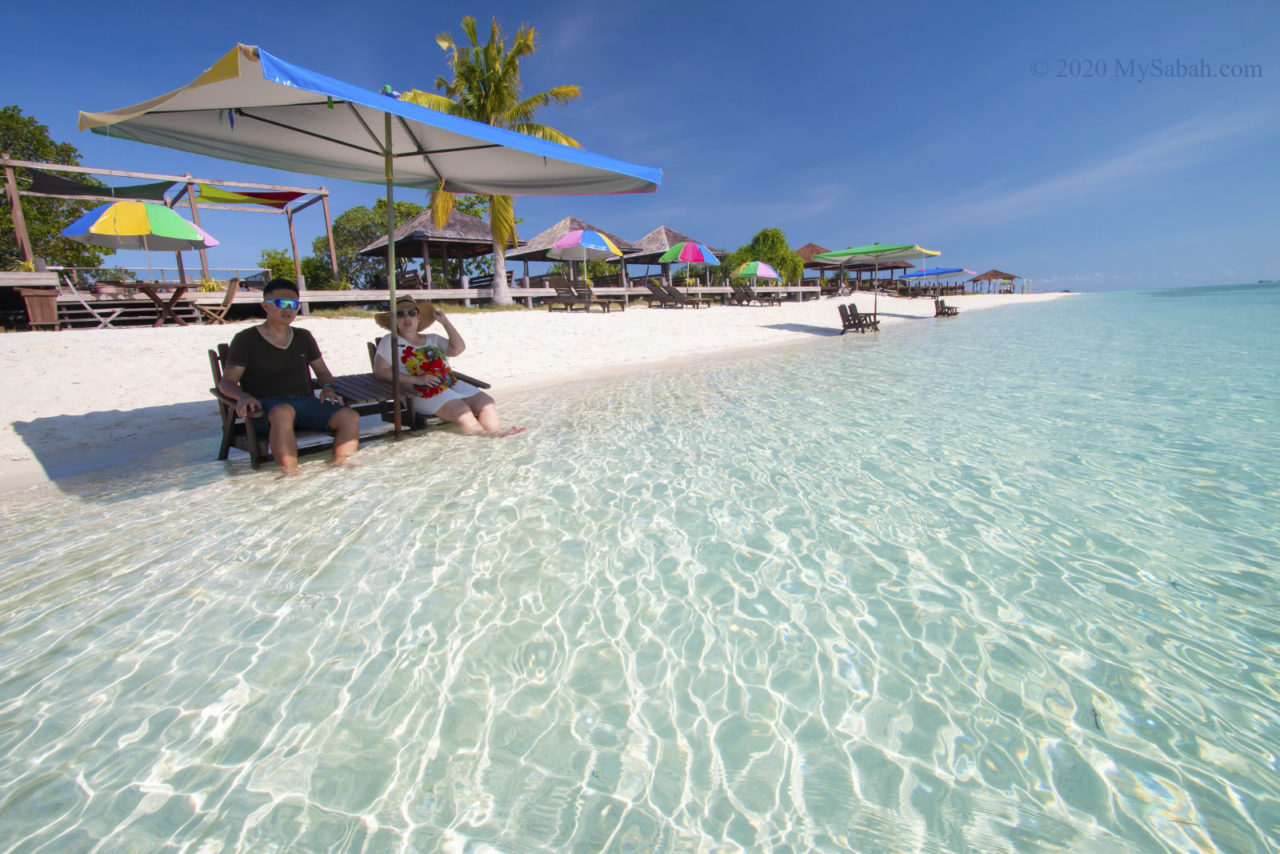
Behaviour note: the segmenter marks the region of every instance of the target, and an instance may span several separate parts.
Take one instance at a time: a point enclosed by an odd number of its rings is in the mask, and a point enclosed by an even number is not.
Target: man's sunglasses
[[[419,313],[418,309],[414,308],[415,309],[404,310],[395,312],[398,319],[403,319],[409,317],[416,317]]]
[[[277,298],[264,301],[268,304],[274,305],[277,309],[296,310],[299,308],[300,300],[291,298]]]

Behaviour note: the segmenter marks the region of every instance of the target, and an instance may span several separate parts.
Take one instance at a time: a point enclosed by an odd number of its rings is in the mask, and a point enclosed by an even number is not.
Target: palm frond
[[[521,122],[508,125],[511,130],[537,138],[577,148],[582,148],[581,144],[575,139],[551,127],[536,123]]]
[[[456,102],[441,95],[416,89],[412,89],[401,94],[401,100],[413,103],[441,112],[453,114],[458,106]]]
[[[516,232],[514,212],[514,201],[511,196],[503,195],[489,196],[489,224],[495,242],[504,248],[515,245],[516,239]]]
[[[432,192],[429,203],[434,225],[439,229],[444,226],[454,209],[455,198],[453,193],[438,188]]]

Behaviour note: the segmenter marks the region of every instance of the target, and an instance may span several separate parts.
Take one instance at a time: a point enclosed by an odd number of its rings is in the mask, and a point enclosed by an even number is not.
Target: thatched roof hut
[[[993,283],[1007,283],[1006,287],[1012,292],[1012,282],[1017,279],[1021,279],[1025,278],[998,270],[992,269],[969,280],[968,283],[986,283],[987,286],[986,291],[990,294]]]
[[[491,254],[493,240],[488,224],[479,218],[454,210],[442,228],[435,226],[431,211],[426,210],[394,230],[396,257],[468,259]],[[387,239],[384,234],[360,250],[359,254],[369,256],[385,255]]]
[[[633,251],[624,254],[624,261],[629,264],[636,263],[650,264],[659,262],[659,257],[674,246],[682,242],[691,241],[703,243],[665,226],[660,226],[635,242]],[[724,250],[712,248],[712,252],[718,256],[726,254]]]
[[[811,242],[794,251],[802,259],[806,266],[810,266],[814,255],[832,251],[815,243]]]
[[[523,246],[507,251],[504,256],[509,260],[529,262],[535,261],[550,262],[557,260],[547,255],[547,251],[552,248],[557,241],[569,232],[576,229],[593,230],[605,235],[620,249],[625,253],[633,249],[632,244],[609,232],[574,217],[566,217],[547,229],[525,242]]]
[[[1022,278],[1022,277],[992,269],[969,280],[971,282],[994,281],[1011,281]]]

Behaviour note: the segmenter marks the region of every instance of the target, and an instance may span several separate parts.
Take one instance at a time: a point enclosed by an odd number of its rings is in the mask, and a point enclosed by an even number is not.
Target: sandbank
[[[0,338],[0,493],[87,473],[165,449],[171,463],[215,462],[219,425],[216,406],[209,393],[211,378],[207,351],[256,321],[225,325],[10,333]],[[548,312],[543,310],[457,314],[456,325],[467,341],[467,351],[452,361],[457,369],[489,381],[500,404],[504,394],[571,381],[609,371],[643,369],[763,347],[802,343],[818,335],[839,335],[838,305],[850,298],[830,298],[773,307],[714,306],[700,310],[650,309],[634,303],[626,312]],[[306,318],[296,322],[314,333],[334,374],[368,372],[366,342],[385,333],[369,319]],[[960,307],[960,318],[938,322],[961,323],[967,312],[1055,299],[1063,293],[1019,295],[968,295],[947,297],[948,304]],[[880,297],[877,305],[883,327],[933,317],[933,300]],[[871,311],[872,295],[863,292],[854,299],[862,311]]]

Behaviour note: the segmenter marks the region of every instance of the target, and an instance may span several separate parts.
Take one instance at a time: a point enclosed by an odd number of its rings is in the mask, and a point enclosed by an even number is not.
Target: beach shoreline
[[[13,333],[0,336],[0,398],[5,401],[0,427],[0,495],[69,478],[82,479],[164,450],[166,464],[214,462],[219,426],[207,351],[257,320],[225,325]],[[467,351],[451,361],[457,369],[490,382],[500,408],[505,395],[638,370],[657,370],[840,334],[837,306],[854,300],[862,311],[871,311],[873,295],[863,292],[851,298],[822,299],[773,307],[714,306],[702,310],[648,309],[634,303],[626,312],[552,313],[543,310],[460,314],[455,322],[467,342]],[[366,343],[385,333],[368,318],[300,318],[296,323],[314,332],[329,367],[336,375],[369,371]],[[945,298],[960,310],[959,317],[935,322],[962,323],[967,312],[1036,303],[1068,293],[1018,295],[964,295]],[[933,300],[880,297],[877,304],[882,326],[933,320]]]

